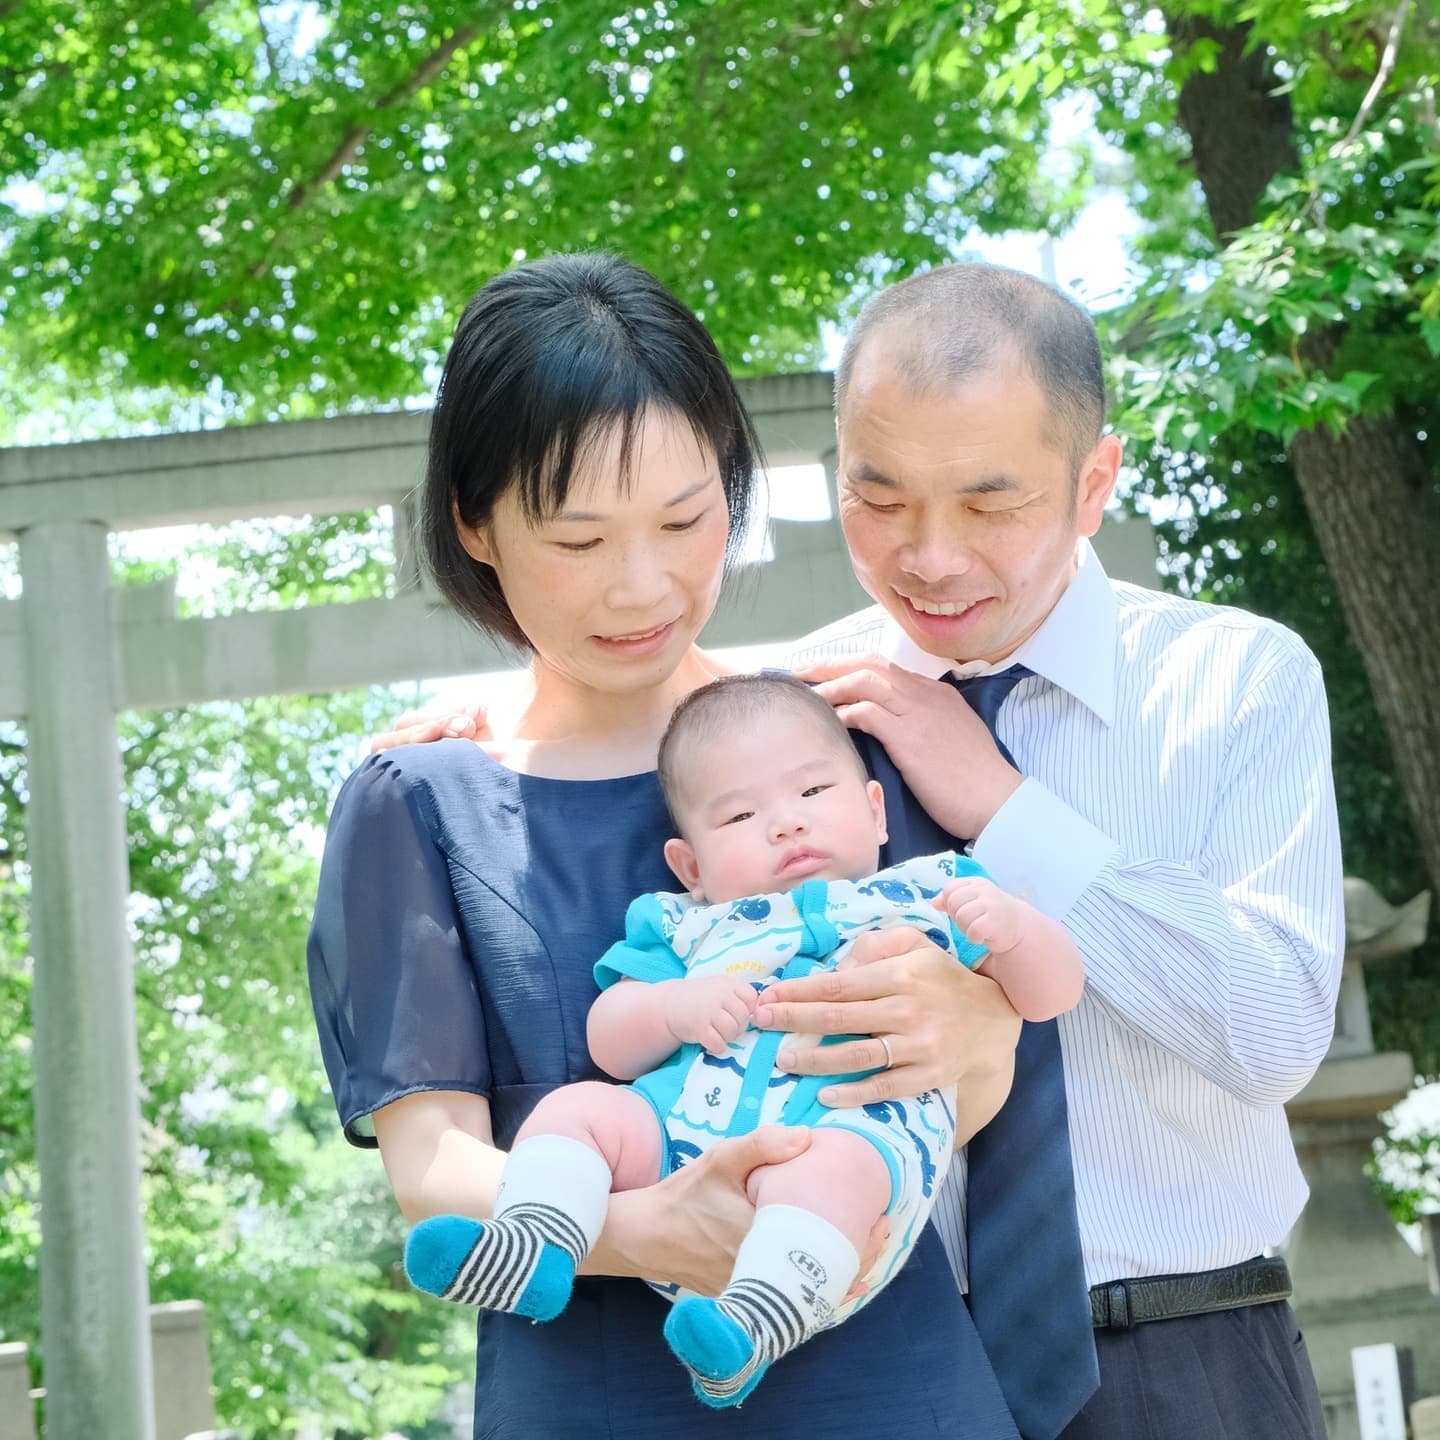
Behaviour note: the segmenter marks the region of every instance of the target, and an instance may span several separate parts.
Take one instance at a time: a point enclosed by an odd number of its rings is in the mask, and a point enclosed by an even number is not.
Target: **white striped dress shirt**
[[[1026,779],[975,842],[973,854],[999,884],[1066,925],[1084,956],[1087,988],[1078,1007],[1060,1018],[1079,1222],[1088,1281],[1204,1270],[1236,1263],[1282,1243],[1308,1197],[1282,1107],[1311,1077],[1329,1043],[1344,951],[1341,874],[1325,700],[1318,663],[1293,632],[1257,616],[1108,580],[1088,543],[1081,542],[1076,576],[1040,629],[1011,656],[990,670],[1023,662],[1031,671],[1001,707],[996,728]],[[877,653],[936,678],[949,667],[921,651],[877,605],[799,641],[793,662]],[[934,1216],[964,1289],[964,1166],[954,1167]]]

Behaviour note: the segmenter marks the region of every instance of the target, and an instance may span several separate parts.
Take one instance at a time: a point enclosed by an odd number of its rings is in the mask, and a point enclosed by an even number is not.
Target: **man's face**
[[[1045,395],[1021,364],[1007,361],[975,380],[920,396],[898,371],[882,334],[868,341],[857,358],[839,420],[838,472],[839,512],[855,571],[864,588],[926,653],[957,661],[997,661],[1009,655],[1041,625],[1074,574],[1077,538],[1096,533],[1121,459],[1119,441],[1105,436],[1080,464],[1078,482],[1058,438],[1048,435]]]

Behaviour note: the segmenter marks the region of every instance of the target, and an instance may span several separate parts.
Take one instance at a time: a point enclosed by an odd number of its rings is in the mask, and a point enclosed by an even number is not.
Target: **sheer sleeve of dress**
[[[371,1113],[411,1093],[442,1090],[489,1095],[492,1083],[482,1004],[445,857],[436,845],[422,792],[387,755],[370,756],[344,785],[330,819],[308,952],[310,987],[324,1061],[346,1137],[356,1145],[375,1146]]]

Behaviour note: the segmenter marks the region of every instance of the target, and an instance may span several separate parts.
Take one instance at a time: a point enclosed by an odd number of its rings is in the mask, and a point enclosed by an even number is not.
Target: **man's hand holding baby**
[[[758,1003],[757,992],[749,982],[727,975],[717,975],[664,982],[665,1021],[678,1044],[697,1043],[711,1055],[722,1056],[746,1029]]]

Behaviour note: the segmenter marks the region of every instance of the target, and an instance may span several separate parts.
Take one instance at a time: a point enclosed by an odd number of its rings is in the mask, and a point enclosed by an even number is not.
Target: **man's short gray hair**
[[[858,356],[868,340],[882,335],[905,383],[920,397],[962,384],[1018,361],[1044,393],[1047,410],[1047,440],[1076,469],[1101,436],[1105,414],[1105,390],[1102,357],[1093,321],[1084,309],[1050,285],[1021,272],[986,264],[956,264],[916,275],[883,290],[865,305],[845,344],[835,379],[836,420],[843,426],[847,391]]]

